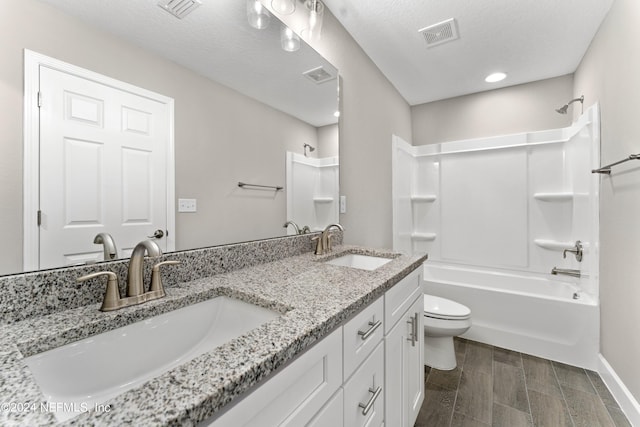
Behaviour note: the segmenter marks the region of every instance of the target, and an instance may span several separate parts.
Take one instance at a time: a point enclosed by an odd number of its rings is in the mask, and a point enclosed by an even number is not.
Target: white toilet
[[[440,370],[451,370],[456,368],[456,360],[454,348],[453,337],[464,333],[471,327],[471,311],[465,305],[440,297],[424,294],[424,330],[425,336],[424,345],[425,365]]]

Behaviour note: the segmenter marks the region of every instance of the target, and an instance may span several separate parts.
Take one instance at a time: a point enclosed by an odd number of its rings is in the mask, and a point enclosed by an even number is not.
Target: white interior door
[[[95,235],[102,232],[111,234],[118,248],[120,257],[128,256],[135,245],[160,230],[166,235],[169,228],[167,222],[167,166],[168,152],[171,148],[170,137],[172,114],[168,105],[115,87],[44,66],[40,66],[40,200],[41,222],[39,233],[39,247],[40,269],[103,260],[102,247],[93,243]],[[166,237],[155,239],[163,250],[167,250]]]

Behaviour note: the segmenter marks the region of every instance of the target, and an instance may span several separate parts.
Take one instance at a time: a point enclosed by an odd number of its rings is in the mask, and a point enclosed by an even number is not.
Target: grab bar
[[[552,275],[566,275],[568,276],[580,278],[581,274],[580,270],[570,269],[565,269],[554,267],[553,268],[551,272]]]
[[[244,188],[245,186],[251,187],[266,188],[275,189],[275,191],[278,191],[283,189],[285,187],[279,186],[273,186],[265,185],[251,184],[242,182],[238,182],[238,187]]]
[[[632,160],[640,160],[640,154],[631,154],[631,155],[624,159],[599,168],[598,169],[594,169],[590,172],[594,173],[607,174],[611,174],[611,167]]]

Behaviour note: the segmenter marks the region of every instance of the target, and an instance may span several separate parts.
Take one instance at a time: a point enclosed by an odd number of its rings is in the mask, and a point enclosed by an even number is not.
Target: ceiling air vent
[[[160,0],[157,5],[181,20],[183,18],[190,13],[202,4],[200,0]]]
[[[454,18],[452,18],[421,29],[419,31],[424,37],[428,47],[436,46],[459,38],[456,22]]]
[[[323,83],[327,81],[331,80],[336,77],[330,73],[321,66],[316,68],[309,70],[302,74],[317,84]]]

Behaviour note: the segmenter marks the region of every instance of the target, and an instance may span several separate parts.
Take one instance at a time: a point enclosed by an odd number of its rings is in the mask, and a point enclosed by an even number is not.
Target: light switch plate
[[[345,214],[347,209],[346,206],[346,196],[342,195],[339,200],[340,200],[340,203],[339,210],[341,214]]]
[[[196,199],[178,199],[178,212],[196,212],[197,210],[197,203]]]

